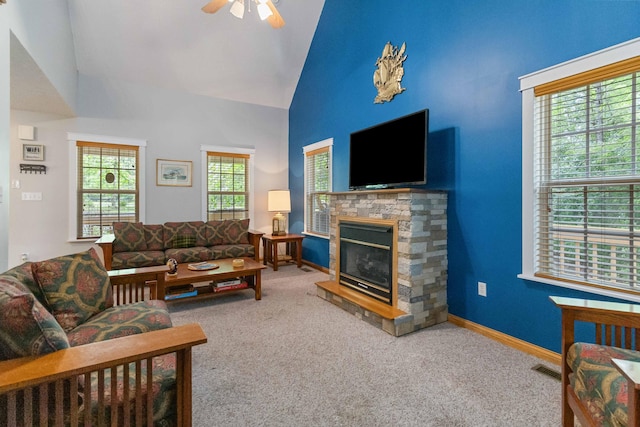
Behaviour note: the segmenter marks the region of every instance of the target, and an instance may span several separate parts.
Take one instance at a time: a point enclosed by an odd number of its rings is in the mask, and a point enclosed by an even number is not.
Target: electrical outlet
[[[487,284],[483,282],[478,282],[478,295],[485,297],[487,296]]]
[[[23,253],[20,255],[21,259],[22,262],[26,262],[28,259],[29,254],[27,253]]]

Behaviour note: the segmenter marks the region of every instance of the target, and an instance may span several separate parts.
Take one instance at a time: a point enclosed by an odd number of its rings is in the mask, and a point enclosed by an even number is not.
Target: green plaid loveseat
[[[102,248],[106,270],[114,270],[163,265],[171,258],[176,259],[177,263],[198,262],[226,258],[252,257],[259,262],[260,239],[263,233],[249,229],[249,219],[241,220],[167,222],[163,224],[149,224],[125,222],[113,222],[113,235],[105,235],[96,242]]]
[[[112,276],[104,267],[94,248],[87,251],[37,262],[28,262],[0,274],[0,425],[74,425],[90,423],[94,425],[189,425],[191,417],[190,347],[207,341],[199,325],[173,327],[165,302],[155,299],[155,284],[164,277],[167,266],[140,269],[136,274]]]

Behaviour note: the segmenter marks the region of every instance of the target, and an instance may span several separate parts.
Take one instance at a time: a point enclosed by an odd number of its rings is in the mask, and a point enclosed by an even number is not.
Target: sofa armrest
[[[261,238],[265,233],[255,230],[248,230],[248,234],[250,245],[251,243],[254,247],[254,258],[256,262],[260,262],[260,246]]]
[[[631,361],[616,359],[611,359],[613,364],[618,371],[624,376],[627,381],[628,397],[627,409],[628,423],[629,426],[637,426],[640,422],[640,363]]]
[[[111,234],[107,235],[104,235],[94,242],[102,249],[103,253],[104,265],[107,270],[111,270],[112,265],[113,247],[113,243],[115,239],[115,235]]]
[[[142,362],[149,365],[150,358],[176,352],[176,370],[178,425],[191,426],[191,398],[192,380],[191,347],[208,342],[199,324],[190,324],[180,326],[83,345],[62,350],[42,356],[32,356],[0,362],[0,397],[6,398],[7,406],[6,414],[9,425],[14,425],[24,417],[31,418],[32,396],[45,394],[44,400],[50,402],[50,415],[46,404],[40,406],[39,421],[46,424],[50,417],[55,419],[57,425],[62,425],[63,419],[70,419],[72,425],[77,425],[80,408],[77,397],[79,390],[78,384],[81,377],[92,374],[102,378],[105,370],[118,368],[127,371],[130,363],[135,363],[137,372]],[[139,387],[129,390],[128,386],[121,393],[135,397],[140,403],[144,399],[150,399],[153,393],[149,390],[143,390]],[[153,425],[152,414],[149,410],[146,414],[135,414],[139,417],[146,417],[145,425]],[[112,382],[111,385],[114,395],[118,395],[114,389],[118,386]],[[23,407],[22,400],[31,402]],[[150,389],[154,385],[149,382],[146,387]],[[46,397],[48,388],[54,390]],[[104,407],[105,402],[99,402],[100,407]],[[147,409],[151,402],[147,400]]]
[[[126,269],[118,270],[112,270],[108,272],[113,292],[115,305],[119,305],[137,302],[150,299],[158,299],[164,292],[165,273],[170,269],[165,265],[159,266]]]

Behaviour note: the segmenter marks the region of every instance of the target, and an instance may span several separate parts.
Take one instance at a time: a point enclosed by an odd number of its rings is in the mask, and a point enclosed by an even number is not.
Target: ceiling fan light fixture
[[[262,2],[258,4],[257,8],[259,16],[261,20],[264,20],[270,16],[274,15],[266,3]]]
[[[233,15],[237,18],[242,19],[243,19],[244,13],[245,11],[244,0],[235,0],[231,7],[230,12]]]

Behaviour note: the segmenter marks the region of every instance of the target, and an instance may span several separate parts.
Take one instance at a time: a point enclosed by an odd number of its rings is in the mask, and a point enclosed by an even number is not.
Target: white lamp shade
[[[291,212],[290,191],[288,190],[270,190],[268,193],[268,211],[273,212]]]

